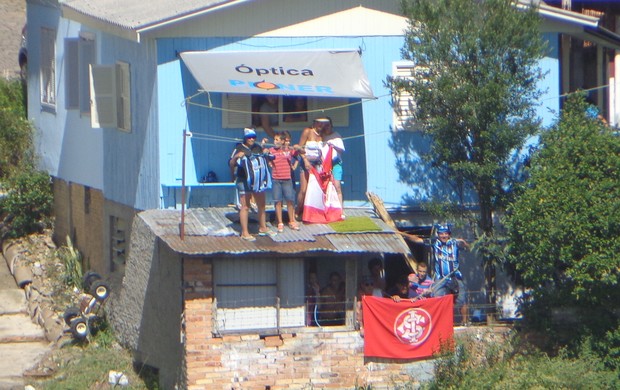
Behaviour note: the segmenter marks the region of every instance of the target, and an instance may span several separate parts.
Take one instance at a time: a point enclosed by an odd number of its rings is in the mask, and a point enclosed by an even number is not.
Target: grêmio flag
[[[443,348],[453,346],[453,295],[447,295],[442,297],[424,299],[414,302],[404,299],[399,302],[395,302],[388,298],[382,298],[370,296],[363,296],[364,356],[373,357],[403,359],[414,359],[430,357],[439,352]]]

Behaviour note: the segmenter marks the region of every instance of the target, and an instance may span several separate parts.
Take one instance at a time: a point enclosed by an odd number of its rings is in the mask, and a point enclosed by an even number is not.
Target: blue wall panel
[[[186,166],[186,185],[198,185],[199,180],[209,171],[215,171],[220,181],[228,181],[230,176],[227,162],[230,152],[242,134],[242,129],[222,129],[222,95],[218,93],[203,94],[191,100],[194,104],[182,106],[183,97],[193,96],[200,88],[178,56],[179,52],[193,50],[244,51],[279,49],[359,48],[376,100],[362,101],[350,107],[349,126],[337,129],[344,137],[347,150],[344,156],[344,195],[347,206],[367,205],[365,191],[371,191],[380,195],[388,207],[404,205],[417,206],[433,197],[451,195],[449,186],[444,185],[440,176],[423,163],[421,157],[429,148],[429,140],[416,132],[392,131],[392,112],[390,91],[385,85],[386,78],[392,73],[393,62],[400,61],[400,51],[404,40],[400,37],[330,37],[318,40],[314,38],[205,38],[163,39],[158,42],[158,72],[160,115],[160,156],[161,184],[166,185],[181,185],[182,129],[187,128],[194,136],[188,139]],[[559,70],[555,35],[548,35],[551,54],[540,63],[547,75],[540,85],[544,92],[538,111],[545,125],[552,123],[558,108]],[[293,131],[293,141],[298,140],[299,132]]]
[[[132,124],[131,132],[126,132],[115,129],[104,129],[103,163],[105,195],[107,199],[139,209],[159,208],[159,197],[158,128],[156,85],[156,55],[155,44],[147,42],[140,44],[105,34],[100,51],[102,64],[114,64],[120,61],[130,63],[130,72]]]
[[[185,96],[194,95],[200,88],[183,63],[176,57],[177,53],[187,50],[206,50],[214,48],[218,50],[264,50],[284,47],[299,49],[334,48],[361,48],[366,38],[330,38],[317,41],[315,38],[253,38],[248,40],[220,39],[178,39],[160,40],[159,45],[159,77],[161,88],[165,88],[165,93],[160,93],[160,105],[164,107],[174,104],[179,104],[179,88]],[[193,185],[210,170],[215,171],[221,181],[229,181],[230,174],[227,163],[231,150],[242,135],[242,128],[234,129],[221,129],[222,113],[218,110],[200,106],[212,105],[218,108],[222,106],[222,95],[217,93],[202,95],[192,100],[194,104],[187,106],[187,115],[176,109],[162,112],[161,121],[176,123],[179,129],[187,125],[194,136],[189,139],[186,175],[187,185]],[[366,148],[364,134],[364,117],[366,108],[365,104],[352,104],[349,114],[349,126],[335,128],[345,139],[346,152],[344,156],[344,192],[346,200],[364,200],[367,186],[366,161]],[[161,179],[163,185],[178,183],[180,178],[179,172],[182,150],[182,138],[171,139],[169,134],[161,135],[165,140],[160,147],[161,155],[167,159],[161,162]],[[292,132],[294,142],[298,141],[302,126]],[[217,136],[219,140],[210,139],[206,141],[206,136]],[[183,84],[178,84],[179,74]],[[352,102],[362,103],[358,99]],[[363,58],[368,54],[364,52]],[[168,130],[162,129],[162,133]]]

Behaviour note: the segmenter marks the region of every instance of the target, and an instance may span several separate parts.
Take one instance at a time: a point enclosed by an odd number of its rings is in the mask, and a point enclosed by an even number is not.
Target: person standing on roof
[[[320,165],[321,161],[321,153],[322,139],[320,133],[319,123],[315,120],[311,126],[304,129],[301,134],[299,143],[294,145],[293,148],[301,159],[300,163],[301,171],[299,183],[300,184],[297,196],[296,218],[301,219],[303,212],[304,203],[309,177],[311,167]]]
[[[256,143],[256,132],[254,128],[245,128],[244,133],[243,142],[236,145],[231,155],[228,163],[234,180],[239,197],[240,206],[239,213],[239,217],[241,228],[241,239],[248,241],[256,241],[255,237],[249,233],[249,214],[252,195],[256,202],[258,210],[259,230],[258,232],[259,236],[274,236],[277,234],[266,226],[265,194],[265,190],[271,188],[271,175],[268,168],[268,164],[262,147]],[[273,160],[273,155],[268,157]]]
[[[288,225],[291,230],[300,230],[295,218],[294,201],[295,203],[295,194],[292,181],[292,170],[294,166],[292,152],[285,148],[285,140],[287,136],[284,132],[276,132],[274,139],[274,147],[270,148],[270,153],[275,157],[271,163],[273,184],[272,185],[272,194],[276,212],[277,228],[278,233],[284,232],[283,213],[283,203],[287,203],[288,221]]]
[[[344,153],[345,149],[342,137],[338,132],[334,131],[332,121],[330,117],[326,117],[317,119],[322,125],[320,132],[324,146],[323,145],[324,150],[329,147],[333,147],[332,160],[332,171],[334,187],[336,188],[341,205],[344,211],[343,195],[342,193],[341,182],[343,178],[342,153]],[[324,151],[323,155],[327,155],[327,151]],[[342,216],[344,220],[344,214]]]

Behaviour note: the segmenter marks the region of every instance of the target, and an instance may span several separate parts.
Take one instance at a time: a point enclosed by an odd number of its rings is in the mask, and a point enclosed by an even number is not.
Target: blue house
[[[184,315],[191,299],[206,299],[221,305],[211,310],[225,319],[248,307],[227,307],[223,288],[228,284],[249,288],[243,294],[273,295],[304,283],[310,265],[338,264],[338,271],[347,273],[347,301],[352,303],[358,278],[365,273],[365,262],[373,257],[405,256],[408,248],[379,224],[379,232],[365,232],[353,239],[320,228],[272,242],[266,237],[236,248],[234,220],[227,220],[227,206],[236,203],[227,161],[244,128],[255,123],[256,110],[265,94],[278,95],[278,130],[289,130],[294,141],[315,116],[328,114],[345,141],[343,192],[346,206],[358,213],[372,212],[365,192],[378,194],[388,209],[398,211],[404,225],[430,225],[433,221],[418,206],[443,190],[419,158],[427,145],[419,133],[404,126],[407,111],[395,114],[392,106],[395,99],[384,83],[388,76],[407,76],[412,67],[399,56],[408,22],[401,15],[398,0],[349,0],[323,1],[279,0],[154,0],[146,2],[110,0],[27,0],[28,36],[28,114],[36,129],[36,144],[40,167],[52,175],[55,200],[55,239],[60,243],[69,235],[94,269],[113,278],[125,275],[125,288],[132,280],[151,292],[161,285],[174,292],[160,301],[141,295],[145,306],[134,308],[124,329],[149,327],[147,304],[158,305],[173,314],[163,326],[143,332],[158,337],[186,329],[175,320]],[[549,126],[559,111],[562,93],[612,84],[613,49],[620,48],[620,37],[600,25],[599,18],[540,4],[541,30],[549,44],[549,55],[540,63],[547,74],[541,85],[540,117]],[[264,73],[297,76],[321,67],[311,61],[330,57],[334,52],[350,55],[341,65],[353,66],[363,85],[347,84],[336,91],[334,79],[324,78],[316,85],[297,81],[262,86]],[[159,356],[157,364],[168,385],[176,384],[182,368],[175,361],[187,362],[185,348],[177,340],[154,347],[144,342],[141,335],[126,336],[126,341],[145,356]],[[596,88],[598,103],[612,125],[618,122],[617,92],[610,88]],[[170,236],[171,228],[187,214],[191,218],[191,244]],[[257,75],[253,82],[220,76],[231,59],[242,72]],[[204,267],[204,275],[217,275],[187,288],[190,269]],[[475,270],[476,261],[469,261],[471,288],[481,292],[483,281]],[[291,54],[266,67],[253,61],[285,52]],[[274,282],[259,269],[290,270],[288,274]],[[151,277],[132,261],[131,257],[150,260]],[[213,335],[232,330],[231,326],[214,320]],[[286,112],[296,112],[298,101],[306,115],[288,122]],[[594,56],[582,61],[574,51],[594,52]],[[354,327],[353,308],[348,307],[346,324]],[[401,151],[393,145],[403,140],[412,147]],[[304,318],[290,318],[292,326],[303,326]],[[420,167],[419,172],[408,172],[406,161]],[[216,174],[218,182],[205,182],[210,171]],[[146,236],[160,238],[141,247]],[[247,275],[243,281],[228,279],[232,275]],[[405,100],[395,100],[394,105],[406,107]],[[198,64],[187,59],[198,55]],[[123,296],[124,303],[137,301]],[[303,301],[291,309],[299,311]],[[220,81],[227,85],[214,87]]]
[[[186,182],[186,207],[210,207],[235,203],[226,160],[245,127],[252,123],[252,113],[262,92],[240,94],[203,90],[180,56],[185,52],[246,52],[248,61],[259,51],[317,52],[343,49],[357,51],[374,98],[361,98],[356,95],[333,97],[311,96],[299,90],[283,90],[279,100],[280,130],[291,131],[294,142],[313,116],[329,114],[346,142],[343,189],[346,207],[369,207],[365,194],[368,190],[380,196],[388,208],[415,208],[439,191],[430,170],[420,169],[424,174],[416,177],[403,171],[403,158],[416,164],[425,145],[418,133],[400,131],[403,118],[393,114],[391,93],[384,85],[387,76],[407,75],[409,65],[399,59],[406,21],[399,13],[399,1],[340,1],[315,3],[283,1],[194,1],[139,3],[134,1],[117,8],[115,0],[93,2],[80,0],[54,1],[28,0],[29,58],[28,90],[29,117],[36,125],[40,167],[53,175],[56,194],[57,239],[70,235],[94,266],[102,272],[112,271],[117,253],[122,257],[121,237],[130,227],[133,215],[140,210],[181,208],[181,183]],[[560,109],[560,94],[595,84],[604,85],[612,78],[608,71],[614,59],[609,48],[615,48],[619,37],[598,25],[598,18],[543,5],[539,8],[544,20],[540,28],[549,42],[550,52],[541,65],[548,72],[541,89],[546,91],[541,100],[540,115],[548,126]],[[596,55],[587,64],[574,58],[575,45],[562,44],[568,36],[590,42]],[[597,89],[598,102],[612,124],[616,123],[615,90]],[[295,96],[300,96],[309,112],[305,121],[287,122],[283,118]],[[395,152],[390,143],[404,139],[418,149]],[[215,172],[221,183],[214,185],[201,183],[209,171]],[[214,63],[202,73],[217,72],[218,64]],[[184,144],[184,130],[191,135]],[[575,79],[585,80],[577,86]]]

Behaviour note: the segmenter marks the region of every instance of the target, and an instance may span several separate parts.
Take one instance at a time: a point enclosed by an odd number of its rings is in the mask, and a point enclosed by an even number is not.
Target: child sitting
[[[422,262],[417,264],[417,273],[412,273],[408,276],[409,284],[409,297],[412,298],[420,299],[431,296],[433,280],[428,274],[428,267],[426,263]]]

